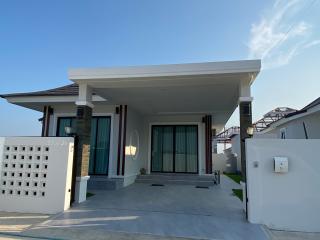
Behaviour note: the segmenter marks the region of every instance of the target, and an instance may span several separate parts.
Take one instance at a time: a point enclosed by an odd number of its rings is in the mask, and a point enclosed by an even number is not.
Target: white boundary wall
[[[247,173],[248,209],[248,218],[250,222],[264,224],[273,229],[314,232],[320,232],[320,158],[319,154],[320,144],[320,140],[284,139],[246,139]],[[289,169],[287,173],[275,173],[273,159],[276,156],[288,157],[288,165]]]
[[[63,211],[69,208],[70,204],[72,175],[72,171],[74,144],[73,138],[57,137],[0,137],[0,211],[35,213],[47,213],[52,214]]]

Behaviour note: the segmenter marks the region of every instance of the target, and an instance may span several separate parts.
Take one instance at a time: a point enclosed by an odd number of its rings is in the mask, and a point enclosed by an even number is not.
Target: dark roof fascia
[[[300,110],[307,110],[320,104],[320,97],[318,98]]]
[[[297,111],[293,113],[291,113],[285,116],[285,118],[287,118],[297,115],[304,113],[305,113],[310,109],[318,105],[320,105],[320,97],[310,103],[306,106],[302,108],[303,109]]]
[[[307,112],[307,109],[303,110],[299,110],[297,111],[286,115],[284,118],[289,118],[293,116],[301,114]],[[279,120],[281,120],[280,118]]]
[[[78,88],[77,84],[70,84],[61,87],[50,89],[42,91],[31,92],[23,93],[2,94],[0,96],[1,98],[20,97],[36,97],[56,96],[77,96],[78,94]]]
[[[6,98],[15,97],[39,97],[52,96],[56,97],[54,96],[77,96],[77,94],[36,94],[20,93],[15,93],[11,94],[6,94],[0,95],[1,98],[5,98],[6,100]]]

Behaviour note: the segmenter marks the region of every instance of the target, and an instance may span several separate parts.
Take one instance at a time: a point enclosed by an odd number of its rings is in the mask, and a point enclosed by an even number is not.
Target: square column
[[[205,173],[208,174],[212,174],[212,116],[210,115],[205,115],[203,119],[203,121],[205,125],[205,163],[206,161],[205,168]]]
[[[88,173],[89,169],[90,148],[91,136],[91,131],[92,109],[93,106],[91,102],[92,95],[91,90],[87,85],[79,85],[79,99],[76,103],[77,107],[75,132],[76,138],[74,169],[75,177],[74,181],[75,186],[74,193],[74,200],[76,203],[80,203],[86,200],[87,186],[87,182],[90,178]]]
[[[246,163],[245,144],[245,139],[250,137],[251,136],[247,133],[247,129],[252,126],[252,105],[250,100],[241,101],[241,99],[239,104],[240,126],[240,140],[241,160],[241,165],[242,181],[246,183]]]

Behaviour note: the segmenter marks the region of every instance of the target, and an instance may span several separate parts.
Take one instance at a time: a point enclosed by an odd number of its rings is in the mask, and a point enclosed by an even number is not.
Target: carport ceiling
[[[211,114],[215,115],[215,120],[220,119],[220,123],[224,124],[237,106],[239,97],[239,87],[245,85],[250,86],[254,80],[260,69],[260,60],[251,60],[249,61],[238,61],[165,65],[134,67],[118,68],[74,69],[69,71],[69,78],[73,81],[79,84],[84,84],[90,87],[100,96],[107,99],[110,103],[119,104],[126,104],[143,114],[150,115],[189,114]]]
[[[238,84],[232,84],[199,85],[187,86],[182,85],[180,86],[134,87],[112,88],[95,88],[93,90],[110,102],[118,104],[127,104],[144,114],[152,115],[155,114],[165,114],[200,113],[210,113],[229,112],[234,110],[237,104],[238,96]]]

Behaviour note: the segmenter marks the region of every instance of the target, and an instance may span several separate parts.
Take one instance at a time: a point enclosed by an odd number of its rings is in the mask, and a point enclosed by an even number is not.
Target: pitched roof
[[[300,110],[307,110],[315,106],[320,104],[320,97],[318,98]]]
[[[78,85],[76,84],[72,84],[68,85],[56,88],[46,90],[42,91],[31,92],[21,93],[4,94],[0,95],[0,97],[4,98],[11,97],[20,97],[39,96],[71,96],[78,95]]]
[[[289,114],[284,117],[287,118],[288,118],[292,116],[307,112],[308,109],[309,111],[309,109],[314,107],[320,104],[320,97],[318,98],[306,106],[302,108],[302,109],[295,112]]]

